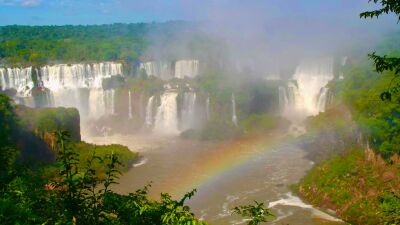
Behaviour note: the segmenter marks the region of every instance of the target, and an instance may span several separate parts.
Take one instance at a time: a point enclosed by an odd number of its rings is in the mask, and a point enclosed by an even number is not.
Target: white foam
[[[270,202],[269,205],[270,208],[279,205],[291,206],[303,208],[310,209],[312,208],[312,206],[304,203],[301,199],[295,196],[290,192],[286,194],[286,198],[281,199],[273,202]]]
[[[288,206],[298,207],[308,209],[312,212],[313,216],[316,217],[326,220],[338,222],[343,222],[343,221],[330,215],[315,208],[311,205],[305,203],[299,198],[295,196],[290,192],[285,194],[286,198],[283,198],[279,200],[272,202],[270,202],[268,207],[271,208],[279,205]]]
[[[134,167],[138,167],[143,165],[147,163],[148,159],[146,158],[140,158],[142,159],[138,162],[133,164],[132,166]]]
[[[229,207],[230,203],[234,203],[233,202],[240,199],[238,196],[230,195],[229,194],[226,198],[227,201],[223,203],[222,208],[222,212],[218,214],[218,217],[221,218],[229,216],[233,213],[232,212]]]

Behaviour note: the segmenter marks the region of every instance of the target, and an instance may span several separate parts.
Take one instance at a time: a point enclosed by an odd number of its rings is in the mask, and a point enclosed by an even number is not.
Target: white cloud
[[[41,4],[41,0],[22,0],[20,4],[22,5],[20,6],[27,7],[32,7],[39,6]]]
[[[39,6],[42,2],[42,0],[0,0],[0,5],[15,6],[30,7],[34,7]]]

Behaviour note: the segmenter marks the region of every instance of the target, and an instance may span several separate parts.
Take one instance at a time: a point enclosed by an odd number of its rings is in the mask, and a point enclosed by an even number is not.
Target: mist
[[[310,58],[329,57],[343,57],[355,52],[365,54],[372,49],[378,39],[388,32],[395,30],[396,26],[394,17],[383,17],[379,21],[360,19],[358,14],[371,8],[371,4],[361,0],[354,1],[318,1],[296,2],[268,1],[248,1],[244,3],[240,1],[183,1],[180,9],[183,14],[183,18],[192,22],[183,30],[179,30],[173,38],[166,40],[163,31],[151,33],[150,38],[153,44],[150,55],[157,57],[167,57],[173,55],[172,58],[187,57],[194,54],[203,59],[212,57],[214,61],[224,61],[224,65],[229,67],[229,71],[239,73],[246,69],[252,71],[260,76],[279,75],[288,78],[300,61]],[[217,42],[218,49],[205,49],[199,54],[191,52],[188,44],[197,36],[201,36]],[[166,45],[171,46],[168,51],[164,49]],[[129,8],[133,4],[126,4]]]

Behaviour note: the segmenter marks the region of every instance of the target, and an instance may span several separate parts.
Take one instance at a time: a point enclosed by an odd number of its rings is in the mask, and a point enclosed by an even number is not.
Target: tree
[[[375,66],[378,73],[382,73],[385,71],[390,71],[394,73],[394,76],[391,83],[388,88],[388,89],[382,92],[380,96],[382,100],[386,100],[391,101],[394,96],[399,97],[400,91],[400,83],[398,80],[400,77],[400,58],[396,57],[391,57],[386,55],[382,56],[377,55],[375,51],[368,56],[373,60]],[[371,11],[367,11],[360,14],[360,18],[375,18],[373,17],[379,18],[380,15],[394,13],[398,18],[398,22],[400,22],[400,1],[396,0],[369,0],[369,2],[372,2],[381,6],[379,9]],[[400,97],[398,100],[400,101]]]
[[[16,120],[16,116],[14,112],[12,104],[11,99],[6,96],[7,95],[0,94],[0,127],[1,125],[0,134],[0,189],[4,188],[3,187],[3,179],[8,178],[8,172],[14,163],[18,153],[16,146],[15,139],[16,126],[17,126]]]
[[[267,208],[264,207],[264,203],[260,203],[256,201],[254,205],[247,205],[235,207],[233,210],[234,213],[240,215],[244,217],[249,221],[247,225],[257,225],[264,222],[268,222],[270,220],[274,219],[275,217],[271,210]]]

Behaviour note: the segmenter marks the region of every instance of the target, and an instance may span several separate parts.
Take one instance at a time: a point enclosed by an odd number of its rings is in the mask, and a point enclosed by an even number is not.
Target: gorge
[[[229,216],[229,208],[234,203],[246,202],[246,198],[267,199],[278,212],[276,223],[297,221],[297,224],[320,224],[307,218],[315,217],[340,224],[341,221],[304,204],[287,189],[282,187],[293,183],[302,177],[307,169],[312,166],[312,161],[300,160],[305,154],[302,149],[294,145],[287,145],[266,147],[268,142],[278,137],[272,137],[265,139],[242,139],[218,142],[195,140],[182,140],[177,137],[188,131],[203,129],[218,120],[231,124],[233,130],[243,129],[241,120],[246,120],[244,102],[238,102],[238,96],[244,95],[238,90],[229,92],[223,98],[198,87],[196,79],[202,78],[198,60],[179,60],[174,63],[158,62],[143,62],[137,68],[137,77],[145,75],[143,82],[155,82],[151,79],[162,80],[152,91],[141,86],[127,86],[132,78],[124,72],[124,65],[116,62],[105,62],[90,64],[51,65],[38,68],[4,68],[0,70],[1,76],[2,90],[16,89],[14,99],[28,106],[30,102],[43,104],[35,107],[52,106],[76,107],[82,117],[81,125],[84,131],[87,124],[98,124],[98,132],[82,134],[84,140],[95,144],[123,144],[140,152],[142,158],[121,178],[120,183],[115,189],[119,192],[140,188],[153,180],[154,186],[151,193],[155,198],[159,191],[167,191],[178,197],[192,188],[199,188],[198,197],[189,203],[197,214],[208,221],[218,224],[230,223],[235,224],[244,222]],[[275,85],[272,91],[277,98],[275,107],[281,108],[271,113],[291,118],[300,115],[315,115],[325,110],[328,92],[327,83],[333,79],[333,60],[318,60],[299,64],[290,80],[279,80],[280,85]],[[103,125],[95,120],[121,121],[128,127],[138,126],[139,131],[125,133],[119,132],[113,124]],[[216,165],[223,165],[227,162],[217,157],[221,155],[235,165],[226,172],[207,164],[201,167],[203,161],[211,161]],[[230,176],[233,172],[247,178],[245,182],[251,186],[243,186]],[[185,153],[186,160],[178,165],[172,157],[179,155],[187,148],[192,149]],[[38,88],[47,95],[46,101],[37,101],[31,100],[40,95],[33,91]],[[293,159],[299,163],[282,167],[287,159],[289,148]],[[270,176],[267,180],[258,168],[271,167]],[[223,190],[208,197],[204,196],[208,189]],[[214,173],[223,177],[217,181],[211,181]],[[183,167],[190,168],[183,174],[178,171]],[[275,130],[274,135],[287,132]],[[246,143],[244,147],[235,147],[235,145],[242,146],[241,142]],[[122,76],[122,84],[118,81]],[[138,125],[133,124],[139,119]],[[205,177],[211,177],[200,182]]]

